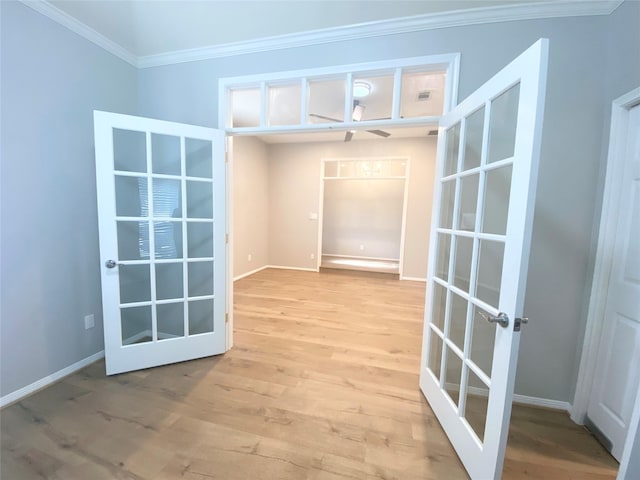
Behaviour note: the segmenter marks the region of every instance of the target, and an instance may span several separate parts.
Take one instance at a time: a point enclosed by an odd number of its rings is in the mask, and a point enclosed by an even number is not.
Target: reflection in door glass
[[[472,370],[468,368],[466,401],[465,412],[465,418],[481,442],[484,442],[484,437],[487,414],[488,404],[489,389]]]
[[[115,189],[116,215],[123,217],[145,217],[148,215],[147,178],[115,175]]]
[[[188,301],[189,319],[189,334],[192,335],[204,333],[209,333],[214,331],[213,317],[214,307],[214,299],[205,299],[207,300]]]
[[[448,234],[438,233],[437,240],[436,270],[435,275],[445,281],[448,281],[449,271],[450,251],[451,235]]]
[[[484,202],[482,220],[482,231],[486,233],[490,233],[502,235],[506,234],[510,194],[511,185],[512,165],[509,165],[495,169],[486,172]]]
[[[125,130],[113,128],[113,150],[114,166],[115,170],[133,172],[145,173],[147,170],[146,145],[146,133],[137,131]]]
[[[453,284],[466,292],[469,292],[470,277],[473,247],[473,238],[457,236],[455,238],[454,275]]]
[[[208,140],[185,138],[186,172],[186,176],[196,177],[200,177],[209,179],[213,178],[212,142]]]
[[[121,315],[121,333],[122,345],[138,344],[143,343],[147,343],[152,341],[152,321],[151,306],[147,305],[120,309]]]
[[[479,167],[481,162],[481,156],[483,141],[483,133],[485,109],[484,106],[466,118],[465,146],[463,164],[463,170]]]
[[[439,223],[441,228],[452,228],[453,224],[453,215],[456,181],[453,180],[442,182],[442,190]]]
[[[483,372],[487,377],[491,378],[494,346],[495,342],[496,328],[495,324],[489,322],[480,314],[482,313],[486,317],[490,317],[489,313],[479,308],[474,306],[472,331],[471,336],[471,343],[469,351],[469,357]]]
[[[181,152],[180,137],[152,133],[151,135],[152,165],[152,173],[172,175],[181,175]]]
[[[491,102],[491,109],[489,125],[488,155],[486,163],[490,163],[509,158],[514,155],[516,133],[520,84],[518,83],[500,95]]]
[[[150,282],[150,268],[149,264],[135,265],[125,265],[121,264],[118,266],[120,297],[120,303],[123,304],[147,301],[151,301]]]
[[[156,306],[157,320],[158,341],[176,338],[184,336],[184,307],[182,302],[178,303],[161,304]]]
[[[443,177],[449,176],[457,172],[459,151],[460,135],[460,123],[458,123],[446,131],[446,145]]]
[[[346,81],[343,78],[338,80],[324,80],[310,81],[308,86],[309,90],[308,114],[307,123],[328,123],[341,122],[345,121],[345,90]],[[346,119],[348,122],[353,119]]]
[[[446,308],[446,301],[447,289],[437,283],[434,283],[433,299],[432,306],[432,323],[438,328],[440,332],[444,333],[444,323]]]
[[[174,299],[183,298],[183,263],[159,263],[155,265],[156,285],[156,296],[157,300]]]
[[[449,331],[447,336],[462,352],[464,349],[464,343],[466,327],[467,307],[467,301],[458,295],[452,292],[451,294],[450,313]]]
[[[462,369],[462,360],[452,349],[447,346],[446,348],[446,364],[444,386],[446,392],[456,405],[458,405],[460,387],[461,383]]]
[[[430,330],[430,342],[428,363],[428,367],[438,380],[440,379],[441,371],[441,366],[443,343],[441,337],[436,334],[433,330]]]
[[[291,85],[272,85],[268,86],[268,119],[269,125],[299,125],[301,116],[301,86],[299,82]]]
[[[460,199],[458,209],[458,229],[462,230],[471,231],[475,231],[475,224],[478,192],[479,178],[479,174],[472,175],[461,178],[460,183]]]
[[[504,251],[504,243],[500,242],[485,240],[480,240],[479,245],[477,275],[476,290],[476,297],[497,309],[499,307],[500,285],[502,274]]]

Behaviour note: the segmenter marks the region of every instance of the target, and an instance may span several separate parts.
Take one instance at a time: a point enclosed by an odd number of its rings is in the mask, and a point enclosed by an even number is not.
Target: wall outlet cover
[[[91,315],[87,315],[84,317],[85,329],[90,329],[95,327],[95,318],[93,314],[89,314]]]

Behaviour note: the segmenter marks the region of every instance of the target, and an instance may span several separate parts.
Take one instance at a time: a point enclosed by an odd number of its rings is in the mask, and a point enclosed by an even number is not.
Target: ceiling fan
[[[352,120],[355,122],[359,122],[362,118],[365,106],[361,104],[359,100],[355,99],[353,103]],[[335,118],[313,113],[310,113],[309,116],[326,120],[342,123],[343,121]],[[373,130],[366,130],[367,132],[386,138],[392,135],[390,133],[382,130],[375,129]],[[348,130],[345,135],[344,142],[350,142],[356,130]],[[374,120],[386,120],[389,118],[380,118],[378,119],[371,119]]]

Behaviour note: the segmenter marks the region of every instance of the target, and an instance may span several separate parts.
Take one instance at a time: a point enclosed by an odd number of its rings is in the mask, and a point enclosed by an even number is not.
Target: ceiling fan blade
[[[350,131],[352,130],[346,132],[344,142],[348,142],[351,141],[352,137],[353,137],[354,131]]]
[[[309,113],[309,116],[312,117],[323,119],[335,122],[343,122],[343,120],[338,119],[322,115],[319,114]]]
[[[380,136],[386,138],[390,136],[391,136],[391,134],[387,132],[380,130],[367,130],[367,132]]]

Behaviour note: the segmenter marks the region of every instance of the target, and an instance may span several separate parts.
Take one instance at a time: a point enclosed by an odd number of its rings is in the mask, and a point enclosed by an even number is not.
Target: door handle
[[[508,327],[509,323],[508,315],[500,311],[497,316],[488,315],[478,309],[478,314],[486,320],[491,323],[496,323],[500,325],[500,326],[504,328]]]
[[[116,267],[117,263],[115,260],[110,260],[112,259],[105,261],[105,266],[110,269]]]

